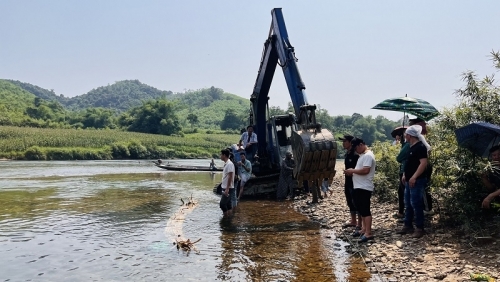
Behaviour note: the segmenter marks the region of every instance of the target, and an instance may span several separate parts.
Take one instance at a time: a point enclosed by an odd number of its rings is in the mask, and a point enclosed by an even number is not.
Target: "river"
[[[219,197],[212,193],[213,186],[221,180],[221,173],[199,172],[171,172],[154,167],[150,161],[51,161],[45,162],[29,161],[0,161],[0,281],[301,281],[365,281],[369,275],[360,260],[347,254],[344,249],[345,243],[335,239],[335,235],[294,210],[290,202],[277,202],[265,200],[242,201],[235,216],[230,220],[222,220],[222,213],[218,206]],[[196,245],[197,251],[185,252],[176,248],[172,231],[166,228],[168,222],[181,208],[181,199],[186,202],[192,197],[198,204],[182,223],[182,235],[192,241],[202,239]],[[208,165],[210,160],[174,160],[177,164]]]

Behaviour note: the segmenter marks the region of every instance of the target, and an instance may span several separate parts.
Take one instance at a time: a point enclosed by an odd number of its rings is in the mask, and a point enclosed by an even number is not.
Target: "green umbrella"
[[[439,113],[437,109],[425,100],[409,97],[407,95],[404,97],[394,98],[385,100],[373,107],[372,109],[386,110],[391,111],[396,111],[405,113],[409,113],[418,117],[426,121],[428,121],[433,118],[439,115]]]

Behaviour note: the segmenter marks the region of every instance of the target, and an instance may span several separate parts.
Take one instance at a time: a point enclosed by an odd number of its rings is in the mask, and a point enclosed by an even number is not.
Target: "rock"
[[[441,247],[435,247],[434,249],[433,247],[431,251],[436,253],[443,252],[444,252],[444,249]]]
[[[401,249],[403,247],[403,243],[400,241],[396,241],[396,246]]]
[[[393,274],[394,272],[394,271],[390,269],[387,269],[383,270],[383,273],[388,274]]]
[[[434,278],[440,280],[444,280],[442,279],[446,278],[447,275],[443,273],[439,273],[435,275]]]
[[[420,262],[424,262],[425,260],[424,259],[420,257],[416,257],[416,261]]]

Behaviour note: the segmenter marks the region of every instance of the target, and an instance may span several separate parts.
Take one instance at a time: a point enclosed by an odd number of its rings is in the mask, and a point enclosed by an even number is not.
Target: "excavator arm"
[[[272,10],[272,21],[268,38],[264,44],[264,48],[258,74],[251,97],[254,118],[250,121],[258,125],[265,121],[266,117],[265,112],[267,108],[268,95],[277,64],[281,67],[283,71],[294,109],[294,113],[298,119],[298,124],[310,128],[318,127],[315,120],[315,105],[308,105],[307,98],[305,91],[306,87],[301,78],[298,68],[294,48],[290,43],[282,12],[280,8],[276,8]],[[260,134],[265,132],[256,132]]]
[[[315,110],[317,106],[308,104],[305,91],[306,87],[299,73],[294,48],[290,42],[281,8],[276,8],[272,10],[272,21],[268,37],[265,42],[258,74],[250,100],[252,108],[250,114],[250,124],[254,124],[254,129],[259,137],[258,154],[265,158],[272,148],[278,146],[278,142],[272,133],[276,124],[277,118],[270,122],[271,118],[268,114],[268,96],[275,70],[278,65],[282,68],[294,110],[294,116],[290,114],[290,119],[293,119],[294,126],[290,141],[297,165],[293,173],[301,185],[303,180],[313,181],[323,178],[329,178],[331,184],[335,171],[337,148],[333,135],[327,129],[322,129],[320,124],[316,122]],[[286,126],[287,118],[279,119],[285,121],[284,126]]]

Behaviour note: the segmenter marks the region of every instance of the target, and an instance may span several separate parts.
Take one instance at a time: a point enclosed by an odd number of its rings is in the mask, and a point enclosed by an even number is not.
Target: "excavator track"
[[[278,183],[279,177],[279,173],[272,174],[258,177],[253,176],[249,179],[245,185],[243,197],[245,198],[250,197],[254,198],[257,197],[275,197],[276,193],[276,188]],[[213,191],[216,194],[221,195],[222,191],[220,187],[220,183],[214,186]],[[238,187],[237,193],[239,193],[239,185]]]

